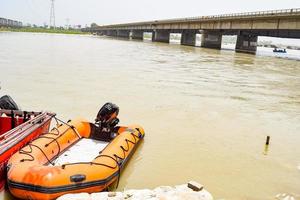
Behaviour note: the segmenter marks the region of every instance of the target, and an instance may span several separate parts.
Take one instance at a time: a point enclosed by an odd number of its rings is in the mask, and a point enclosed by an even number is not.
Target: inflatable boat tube
[[[94,192],[99,192],[104,190],[118,179],[120,175],[120,171],[133,153],[138,144],[144,136],[144,130],[139,126],[119,127],[115,138],[100,152],[98,156],[89,162],[69,163],[59,166],[52,165],[54,160],[82,138],[94,138],[96,134],[94,130],[93,125],[85,120],[80,119],[71,121],[66,124],[62,124],[36,139],[12,156],[8,163],[8,168],[7,181],[10,192],[16,197],[23,199],[55,199],[60,196],[67,193]]]
[[[30,112],[22,111],[4,110],[0,110],[0,191],[3,190],[6,180],[6,164],[11,156],[31,141],[39,136],[44,133],[49,131],[51,120],[56,114],[45,112]]]

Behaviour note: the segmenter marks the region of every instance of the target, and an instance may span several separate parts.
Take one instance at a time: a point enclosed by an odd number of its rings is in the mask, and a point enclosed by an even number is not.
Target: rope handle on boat
[[[126,138],[125,140],[126,144],[127,147],[125,149],[125,147],[121,145],[120,147],[122,150],[123,154],[123,158],[115,154],[114,155],[114,156],[119,158],[119,159],[123,161],[125,159],[126,155],[126,154],[129,150],[129,143],[133,144],[134,146],[137,142],[137,139],[136,138],[140,139],[142,136],[139,129],[135,129],[139,132],[139,136],[137,136],[132,132],[130,133],[134,140],[134,142]]]
[[[121,148],[123,153],[123,157],[118,156],[117,154],[113,154],[114,158],[110,156],[104,155],[98,155],[95,159],[99,158],[100,157],[109,157],[115,161],[118,167],[118,177],[117,181],[116,188],[118,188],[119,182],[121,175],[121,168],[122,164],[126,157],[126,154],[129,150],[129,143],[132,143],[133,145],[137,144],[137,142],[136,138],[140,138],[139,139],[143,136],[138,128],[136,129],[139,133],[139,136],[136,136],[132,131],[131,134],[134,138],[134,142],[126,138],[125,141],[127,145],[127,149],[125,149],[121,144],[120,148]]]
[[[53,127],[51,130],[51,132],[47,133],[44,134],[51,134],[56,136],[60,135],[60,131],[59,130],[57,127]],[[52,132],[55,130],[58,132],[56,133]]]
[[[25,149],[20,149],[19,152],[20,154],[24,154],[30,157],[32,158],[30,159],[24,159],[20,160],[20,162],[29,161],[34,161],[34,157],[31,155],[32,151],[32,146],[29,145],[30,150],[28,151],[23,150]]]
[[[47,159],[48,163],[51,163],[49,164],[53,165],[55,164],[51,162],[51,161],[47,156],[43,150],[38,146],[31,143],[28,144],[28,145],[30,149],[30,151],[26,151],[23,149],[19,150],[19,153],[22,154],[26,155],[31,157],[31,159],[21,159],[20,162],[29,161],[33,161],[35,160],[34,156],[31,155],[32,151],[32,147],[35,147],[39,149],[45,157]]]
[[[34,156],[31,155],[32,151],[32,146],[38,148],[43,154],[46,158],[49,163],[53,165],[54,165],[46,155],[45,153],[39,146],[32,144],[32,142],[31,141],[28,145],[30,149],[30,151],[25,151],[24,148],[20,149],[19,152],[20,154],[24,154],[31,157],[33,159],[24,159],[20,160],[21,162],[28,161],[34,161]],[[56,142],[56,143],[58,147],[58,152],[56,156],[54,156],[54,159],[58,158],[61,152],[61,148],[59,142],[58,143],[57,138],[55,138],[44,136],[50,133],[45,133],[43,134],[36,139],[50,139],[51,141],[49,143],[45,144],[45,147],[48,147],[52,142]]]
[[[67,129],[62,133],[60,133],[58,129],[55,126],[54,128],[56,131],[57,129],[57,134],[51,133],[45,133],[43,134],[39,137],[37,139],[43,138],[45,139],[49,139],[53,140],[48,143],[44,145],[46,146],[44,147],[48,147],[51,143],[56,142],[56,143],[58,147],[58,152],[56,156],[54,156],[54,159],[57,159],[61,152],[61,148],[59,143],[57,140],[58,138],[62,136],[66,133],[68,129]],[[32,151],[32,147],[35,147],[39,149],[43,154],[49,163],[54,166],[54,162],[53,164],[50,159],[49,159],[44,151],[39,146],[32,144],[32,142],[31,141],[28,145],[30,149],[29,151],[25,151],[24,149],[20,149],[18,153],[26,155],[32,158],[30,159],[24,159],[20,160],[20,162],[29,161],[34,161],[34,159],[35,159],[33,155],[31,155]],[[79,134],[74,126],[71,126],[68,124],[59,119],[54,115],[53,117],[54,117],[56,121],[60,121],[70,127],[76,133],[77,137]],[[44,136],[48,134],[53,134],[57,136],[58,135],[60,135],[56,138],[55,138]]]
[[[121,162],[125,159],[126,155],[126,154],[129,150],[129,143],[132,143],[134,146],[137,142],[136,138],[139,138],[140,140],[141,136],[142,135],[137,136],[133,133],[131,132],[132,137],[133,135],[134,141],[134,142],[126,138],[125,140],[127,147],[127,149],[125,149],[121,144],[120,148],[121,148],[123,153],[123,157],[121,157],[116,154],[114,154],[114,157],[117,159],[115,160],[119,159]],[[99,158],[100,157],[102,156],[100,155],[98,155],[95,159]],[[103,151],[98,152],[100,153]],[[139,133],[140,135],[140,132]]]
[[[58,123],[58,121],[61,122],[61,123],[66,125],[70,127],[78,137],[80,140],[81,138],[81,136],[76,128],[77,127],[74,127],[73,125],[67,124],[72,121],[70,120],[66,121],[68,122],[63,122],[65,121],[58,119],[55,115],[54,118]]]
[[[55,138],[56,140],[64,135],[69,129],[68,127],[66,130],[63,130],[65,131],[60,133],[58,129],[56,130],[58,131],[57,134],[53,133],[49,132],[51,133],[46,133],[42,134],[45,136],[46,135],[54,135],[59,137]],[[53,142],[52,140],[51,143],[50,141],[47,145],[46,143],[47,146]],[[53,137],[52,139],[54,139]]]

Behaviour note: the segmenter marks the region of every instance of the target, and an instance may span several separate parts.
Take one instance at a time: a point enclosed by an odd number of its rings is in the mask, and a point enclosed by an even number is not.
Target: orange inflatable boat
[[[125,164],[133,153],[138,144],[144,136],[144,130],[139,126],[120,127],[115,125],[119,122],[116,117],[118,111],[106,109],[100,110],[95,124],[89,122],[83,119],[78,119],[61,124],[54,128],[48,133],[41,136],[12,156],[8,163],[8,186],[11,193],[18,198],[27,199],[54,199],[66,193],[93,192],[97,192],[102,191],[119,179],[120,173]],[[67,163],[60,166],[56,166],[52,165],[54,160],[65,151],[80,140],[82,138],[110,140],[110,142],[99,154],[99,155],[89,162]]]

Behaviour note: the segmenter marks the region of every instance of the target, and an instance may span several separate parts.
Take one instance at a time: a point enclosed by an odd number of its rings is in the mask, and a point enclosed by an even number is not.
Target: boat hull
[[[28,119],[28,121],[23,123],[23,119],[21,118],[15,120],[15,126],[12,130],[7,131],[10,126],[12,118],[10,120],[6,117],[1,119],[2,126],[2,130],[6,130],[6,132],[3,131],[0,137],[0,189],[3,189],[6,181],[6,166],[7,162],[12,155],[31,141],[36,138],[43,133],[48,132],[52,116],[52,114],[44,113],[34,113],[37,115],[32,115],[32,119]],[[22,113],[19,110],[18,113]],[[3,110],[0,112],[4,112]]]
[[[85,120],[79,119],[60,126],[54,129],[49,133],[42,136],[33,141],[10,159],[8,163],[8,186],[11,193],[15,196],[22,199],[55,199],[63,194],[72,193],[103,191],[110,185],[117,181],[123,168],[144,136],[144,130],[139,126],[120,127],[116,137],[100,152],[98,156],[89,162],[68,163],[60,166],[51,165],[52,162],[82,138],[93,139],[93,125]]]

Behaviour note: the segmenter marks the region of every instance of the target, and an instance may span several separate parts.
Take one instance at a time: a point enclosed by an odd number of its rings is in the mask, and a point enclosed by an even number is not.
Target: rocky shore
[[[152,190],[148,189],[136,190],[126,190],[122,192],[104,192],[88,194],[88,193],[73,194],[69,194],[61,196],[56,200],[122,200],[126,199],[131,200],[138,200],[143,199],[150,200],[214,200],[211,194],[203,188],[203,186],[197,182],[191,181],[189,183],[173,187],[167,186],[161,186],[156,188]]]

